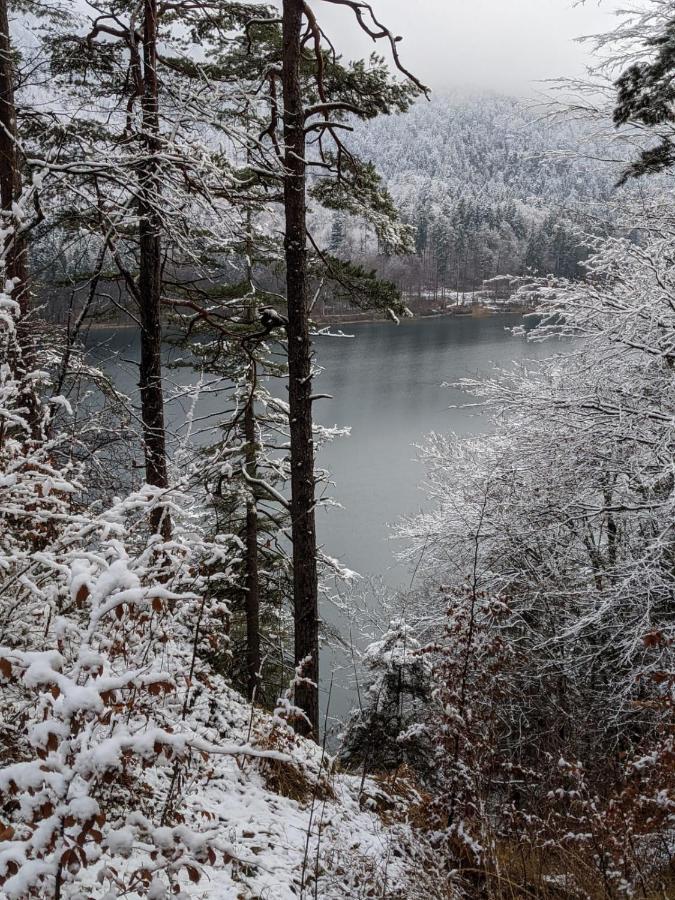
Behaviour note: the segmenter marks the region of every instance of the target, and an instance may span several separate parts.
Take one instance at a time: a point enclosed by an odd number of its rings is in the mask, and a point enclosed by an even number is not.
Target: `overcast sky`
[[[500,92],[530,95],[538,91],[537,80],[582,74],[589,59],[589,47],[576,43],[575,38],[608,30],[616,23],[612,11],[627,4],[622,0],[587,0],[580,6],[574,0],[370,0],[379,19],[403,38],[399,48],[403,63],[432,88],[472,87],[492,89]],[[352,12],[348,8],[317,0],[309,0],[325,30],[346,58],[368,56],[374,44],[361,34]],[[86,0],[70,0],[82,8],[92,11]],[[278,6],[281,0],[267,0]],[[384,52],[383,42],[377,45]]]
[[[589,50],[574,41],[578,36],[606,30],[615,23],[611,12],[619,5],[617,0],[586,0],[585,5],[575,7],[572,0],[372,0],[373,7],[381,20],[403,38],[399,51],[405,64],[434,89],[468,86],[492,89],[506,93],[533,94],[537,89],[536,82],[541,79],[582,74]],[[312,5],[320,15],[326,31],[337,39],[338,46],[350,58],[369,53],[373,43],[355,39],[356,26],[348,9],[313,0]]]

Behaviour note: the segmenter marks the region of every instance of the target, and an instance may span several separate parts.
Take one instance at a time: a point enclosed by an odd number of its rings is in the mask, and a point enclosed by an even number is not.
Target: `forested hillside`
[[[454,92],[419,100],[406,115],[374,120],[357,128],[353,144],[360,155],[374,162],[401,211],[402,217],[414,230],[415,256],[380,263],[381,269],[409,292],[476,289],[483,280],[501,274],[537,273],[579,278],[579,263],[587,254],[577,233],[580,227],[599,227],[592,215],[605,216],[605,205],[615,187],[616,171],[593,158],[596,154],[582,127],[550,122],[543,104],[536,106],[515,98],[495,94]],[[343,217],[334,216],[328,241],[335,252],[372,254],[373,246],[362,242],[360,232],[349,230]]]

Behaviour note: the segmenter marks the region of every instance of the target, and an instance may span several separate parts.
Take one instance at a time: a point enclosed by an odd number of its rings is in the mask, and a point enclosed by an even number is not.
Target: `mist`
[[[399,48],[403,63],[434,90],[471,87],[528,96],[541,89],[540,81],[582,75],[591,58],[590,46],[578,43],[579,37],[609,30],[614,23],[615,0],[591,0],[579,6],[571,0],[373,0],[372,5],[377,17],[402,39]],[[353,15],[348,9],[315,0],[313,4],[327,33],[347,58],[369,55],[374,46],[370,39],[358,35]],[[378,42],[378,51],[383,52],[383,42]]]

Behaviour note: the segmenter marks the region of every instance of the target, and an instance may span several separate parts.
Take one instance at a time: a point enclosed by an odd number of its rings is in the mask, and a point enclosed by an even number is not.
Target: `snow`
[[[105,844],[107,848],[112,854],[126,856],[130,854],[132,850],[134,842],[134,832],[129,828],[119,828],[121,829],[111,830],[106,834]]]
[[[68,804],[68,812],[79,821],[83,822],[96,817],[100,811],[99,803],[94,798],[87,796],[73,798]]]
[[[254,760],[239,765],[233,758],[221,758],[216,764],[202,795],[196,790],[187,803],[196,815],[209,814],[219,837],[219,849],[224,849],[231,861],[223,868],[207,869],[207,885],[182,886],[193,897],[217,897],[223,900],[237,900],[245,889],[245,896],[273,897],[277,900],[298,900],[303,864],[312,887],[318,849],[322,870],[336,850],[343,859],[353,857],[361,867],[385,866],[390,836],[385,825],[375,812],[365,809],[359,799],[361,778],[345,775],[333,775],[330,781],[334,796],[318,800],[310,794],[302,803],[267,789]],[[288,735],[292,746],[291,757],[297,765],[316,771],[321,768],[332,768],[332,761],[314,744]],[[326,874],[320,877],[318,896],[326,899],[350,897],[338,876]],[[230,696],[231,710],[238,718],[240,727],[248,727],[249,711],[245,703]],[[269,729],[269,716],[257,712],[253,729]],[[160,839],[167,840],[165,828]]]
[[[50,402],[53,404],[62,408],[69,416],[73,416],[73,410],[71,405],[67,398],[61,395],[51,397]]]
[[[18,379],[4,360],[21,357],[16,339],[18,306],[7,296],[0,296],[0,419],[5,426],[0,444],[0,568],[11,611],[0,645],[2,715],[10,730],[9,754],[0,764],[3,819],[0,823],[0,897],[5,900],[153,898],[295,898],[310,891],[325,900],[350,896],[367,883],[381,894],[385,884],[400,884],[405,897],[405,853],[390,861],[390,844],[401,836],[381,819],[367,795],[379,792],[369,781],[339,773],[320,747],[295,735],[287,720],[296,713],[290,688],[273,716],[251,707],[208,665],[198,643],[203,633],[225,624],[225,602],[239,553],[231,534],[209,542],[193,509],[194,496],[145,485],[126,496],[86,504],[92,488],[76,458],[73,434],[59,431],[58,421],[74,412],[65,395],[42,399],[37,389],[48,385],[55,358],[37,351],[35,365]],[[164,544],[157,534],[147,537],[147,516],[160,505],[173,515],[174,538]],[[47,439],[35,440],[26,416],[25,385],[36,387],[35,399]],[[14,205],[12,227],[26,220],[32,192],[43,182],[39,174]],[[287,404],[269,399],[274,421],[286,420]],[[324,429],[317,440],[337,436],[339,429]],[[212,581],[217,581],[219,596],[210,604]],[[207,567],[219,569],[212,580]]]
[[[275,754],[260,748],[257,752],[264,758],[303,769],[312,778],[325,778],[325,792],[311,789],[302,801],[283,796],[268,786],[260,760],[253,756],[254,749],[239,744],[245,758],[235,757],[233,747],[248,734],[251,712],[244,700],[226,688],[225,702],[234,723],[231,746],[222,745],[183,797],[184,825],[155,827],[150,820],[139,813],[130,814],[120,827],[107,829],[102,847],[106,858],[113,856],[120,872],[130,872],[142,865],[149,846],[155,848],[168,859],[187,853],[200,878],[194,882],[186,868],[181,870],[179,882],[185,897],[237,900],[243,896],[298,900],[304,867],[306,889],[313,891],[315,872],[319,872],[318,896],[326,900],[349,897],[349,880],[357,871],[372,872],[388,866],[392,883],[405,878],[403,863],[389,859],[392,835],[375,810],[375,802],[362,802],[360,777],[332,773],[333,761],[316,745],[294,736],[284,724],[278,737],[288,744],[288,752]],[[105,768],[121,764],[124,742],[110,739],[89,753],[94,768]],[[7,900],[26,896],[26,887],[37,874],[38,863],[22,863],[22,873],[5,882]],[[68,802],[68,812],[81,823],[96,816],[100,807],[92,797],[76,797]],[[23,790],[37,786],[31,765],[4,770],[0,783],[3,788],[12,779]],[[256,710],[253,719],[253,734],[264,742],[281,727],[266,714]],[[83,870],[79,887],[87,897],[99,865]],[[155,878],[149,896],[164,897],[162,880]],[[159,735],[153,731],[144,736],[143,746],[148,748]],[[46,840],[51,826],[49,819],[42,824]],[[9,857],[0,843],[0,864]],[[367,781],[365,792],[380,790]],[[335,872],[335,858],[341,859],[340,872]],[[344,862],[351,859],[354,869]]]

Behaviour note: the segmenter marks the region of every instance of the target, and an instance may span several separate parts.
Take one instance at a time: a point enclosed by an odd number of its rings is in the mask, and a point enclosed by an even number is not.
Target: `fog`
[[[373,0],[372,6],[379,19],[404,40],[398,45],[402,61],[431,87],[438,90],[467,86],[520,94],[532,94],[541,87],[537,82],[545,79],[582,74],[590,58],[590,46],[577,43],[578,37],[608,30],[615,22],[613,12],[620,5],[614,0],[589,0],[578,6],[571,0]],[[371,40],[357,36],[357,28],[351,10],[318,0],[312,0],[312,5],[337,47],[349,58],[368,54],[374,46]]]
[[[378,19],[403,38],[398,48],[403,63],[434,90],[468,87],[497,90],[504,93],[531,94],[541,88],[540,81],[557,77],[581,75],[590,60],[590,47],[579,43],[576,38],[608,30],[614,25],[613,12],[622,5],[619,0],[454,0],[370,0]],[[322,0],[309,0],[322,26],[339,51],[349,59],[366,56],[375,48],[373,42],[360,32],[352,11],[346,7]],[[72,4],[86,15],[96,14],[96,0],[71,0]],[[386,55],[384,42],[378,42],[377,50]],[[271,5],[279,7],[281,0],[270,0]]]

